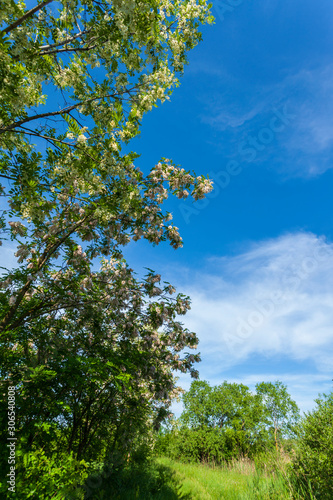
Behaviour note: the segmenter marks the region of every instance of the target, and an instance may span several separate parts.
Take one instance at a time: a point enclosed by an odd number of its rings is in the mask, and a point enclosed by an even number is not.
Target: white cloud
[[[290,393],[304,411],[310,410],[314,405],[313,401],[319,392],[330,392],[333,367],[333,245],[310,233],[296,233],[253,244],[249,249],[237,255],[211,258],[206,262],[205,269],[195,272],[177,267],[177,278],[169,272],[167,278],[192,297],[192,309],[183,319],[186,326],[197,333],[200,339],[199,350],[202,355],[202,362],[198,365],[201,379],[209,380],[212,385],[220,384],[225,380],[244,383],[253,389],[256,382],[280,380],[287,384]],[[9,244],[0,248],[2,266],[15,268],[14,246]],[[179,383],[186,390],[190,387],[191,378],[181,375]],[[179,403],[174,408],[178,415],[182,411]],[[266,360],[262,364],[253,365],[257,359]],[[280,370],[275,367],[276,359],[280,359]],[[270,360],[273,366],[271,371],[267,370]]]
[[[221,103],[221,96],[216,96],[210,99],[209,105],[212,109],[211,114],[203,114],[201,117],[203,123],[206,123],[220,131],[224,131],[229,128],[237,129],[258,116],[265,111],[265,102],[261,101],[256,103],[248,103],[248,106],[244,109],[241,105],[235,106],[235,104],[231,110],[226,103]]]
[[[290,130],[286,147],[294,162],[294,169],[295,173],[311,176],[318,175],[333,167],[332,159],[333,141],[333,126],[332,122],[333,104],[331,97],[333,90],[333,66],[329,65],[310,71],[301,71],[284,82],[285,92],[289,89],[298,89],[290,99],[290,104],[295,110],[297,116]]]
[[[301,233],[294,235],[288,235],[256,245],[247,252],[229,259],[212,259],[209,265],[214,268],[215,279],[212,283],[210,274],[197,274],[196,281],[187,291],[193,300],[192,310],[186,319],[187,326],[200,334],[202,345],[216,356],[222,357],[225,365],[230,366],[246,358],[252,353],[286,353],[293,359],[312,359],[319,369],[327,370],[327,354],[333,350],[333,246],[311,234]]]
[[[184,319],[185,326],[198,333],[200,341],[199,349],[203,360],[199,367],[201,378],[220,383],[226,378],[230,379],[230,373],[237,374],[237,367],[241,367],[245,378],[239,381],[246,383],[278,379],[295,385],[294,391],[299,397],[305,410],[310,409],[314,398],[324,385],[326,391],[332,378],[333,364],[333,245],[310,233],[286,234],[285,236],[254,245],[248,251],[233,257],[211,259],[206,272],[198,272],[192,277],[192,281],[183,291],[192,297],[192,309]],[[246,371],[246,364],[253,370],[252,362],[258,358],[274,363],[278,359],[283,361],[283,372],[267,373],[267,366],[255,368],[255,373]],[[304,368],[311,365],[311,372],[304,376]]]

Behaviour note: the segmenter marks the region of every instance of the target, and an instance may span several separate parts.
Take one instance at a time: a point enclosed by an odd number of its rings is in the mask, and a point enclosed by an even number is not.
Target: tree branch
[[[92,156],[83,148],[74,143],[69,143],[56,138],[51,137],[43,135],[42,134],[38,132],[34,132],[33,130],[21,126],[22,129],[24,129],[23,131],[19,130],[14,130],[11,132],[15,133],[19,133],[32,136],[35,137],[39,137],[49,142],[59,149],[61,149],[54,143],[58,142],[69,147],[69,148],[73,148],[81,152],[86,156],[95,162],[98,162],[98,159]],[[79,123],[77,119],[75,117],[71,117],[75,120]],[[26,133],[25,130],[29,130]],[[14,178],[11,180],[15,180]],[[46,186],[48,185],[43,185]]]
[[[40,50],[47,50],[64,45],[65,45],[74,40],[88,33],[93,29],[91,28],[84,30],[71,37],[66,39],[66,40],[52,44],[46,45],[40,47]]]
[[[0,174],[0,177],[10,180],[16,180],[14,178],[3,174]]]
[[[85,216],[85,217],[68,229],[64,236],[57,241],[53,244],[51,244],[46,248],[41,256],[38,260],[37,265],[35,272],[40,271],[47,262],[52,256],[53,253],[61,246],[63,242],[75,232],[86,220],[89,216]],[[0,323],[0,331],[5,332],[6,329],[16,312],[25,295],[31,286],[33,282],[32,276],[21,289],[17,296],[15,304],[11,308]],[[15,327],[18,326],[16,321],[14,323]]]
[[[118,94],[109,94],[107,95],[94,97],[77,103],[62,109],[63,110],[52,112],[48,112],[34,115],[13,123],[5,127],[0,127],[0,134],[11,130],[24,124],[37,119],[46,118],[53,116],[58,116],[64,114],[70,114],[70,112],[78,107],[97,100],[100,100],[112,97],[115,98],[120,98],[119,95],[127,93],[130,95],[132,90],[136,88],[141,85],[137,85],[130,89],[126,89]]]
[[[40,56],[49,55],[62,52],[70,52],[87,51],[96,48],[96,44],[92,46],[84,47],[68,48],[56,49],[39,53]]]
[[[77,104],[70,106],[59,111],[53,112],[49,112],[38,114],[28,117],[25,119],[15,122],[10,125],[6,127],[1,127],[0,129],[0,133],[3,133],[11,130],[22,125],[22,124],[27,123],[36,119],[45,118],[53,116],[55,116],[63,114],[67,114],[74,109],[80,105],[82,105],[82,103],[77,103]]]
[[[51,3],[54,0],[43,0],[45,1],[36,6],[27,12],[21,17],[15,21],[10,25],[6,28],[1,31],[1,33],[5,33],[6,34],[10,32],[20,25],[27,19],[47,5]]]

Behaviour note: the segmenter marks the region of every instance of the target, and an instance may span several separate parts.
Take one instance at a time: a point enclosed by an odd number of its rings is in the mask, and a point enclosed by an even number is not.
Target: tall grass
[[[165,457],[160,457],[139,466],[129,466],[110,473],[104,479],[90,477],[90,485],[95,482],[98,486],[85,499],[104,500],[134,500],[138,499],[147,500],[267,500],[316,500],[311,494],[300,491],[296,492],[288,471],[288,457],[283,455],[269,454],[263,454],[254,461],[246,459],[241,459],[217,466],[206,464],[193,464],[178,462]]]
[[[207,465],[187,464],[173,462],[167,459],[159,459],[163,464],[177,471],[177,474],[181,481],[181,485],[180,492],[187,495],[194,500],[213,500],[217,499],[234,500],[255,500],[259,499],[276,500],[292,498],[289,492],[289,488],[283,477],[273,473],[269,473],[257,467],[255,463],[245,459],[235,460],[230,463],[221,466],[211,467]]]
[[[129,465],[116,470],[112,470],[105,474],[105,471],[101,473],[97,473],[89,477],[86,483],[86,491],[85,500],[133,500],[137,499],[148,500],[190,500],[192,497],[185,495],[181,492],[181,479],[177,474],[175,468],[164,464],[163,461],[151,461],[138,465]]]

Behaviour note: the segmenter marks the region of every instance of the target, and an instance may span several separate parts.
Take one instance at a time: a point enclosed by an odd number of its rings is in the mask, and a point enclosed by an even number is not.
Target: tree
[[[205,426],[212,426],[212,393],[213,389],[207,381],[196,380],[192,382],[189,390],[183,394],[182,399],[184,407],[184,411],[182,412],[181,419],[186,425],[192,428],[199,428]]]
[[[159,100],[163,102],[177,83],[176,72],[182,72],[187,53],[200,39],[198,24],[210,20],[205,2],[166,2],[154,0],[147,2],[111,2],[65,0],[60,9],[46,10],[51,2],[45,1],[26,13],[22,2],[17,5],[6,3],[1,14],[6,27],[2,30],[0,70],[4,77],[0,97],[0,138],[1,142],[0,177],[7,180],[2,186],[2,192],[10,207],[2,215],[2,224],[6,234],[18,244],[17,258],[26,264],[15,274],[9,273],[3,283],[5,294],[0,328],[5,336],[30,318],[60,307],[69,307],[69,300],[54,289],[41,300],[30,301],[29,296],[36,293],[36,281],[48,275],[48,288],[55,281],[49,274],[56,260],[59,270],[56,277],[65,276],[68,267],[81,275],[91,277],[91,260],[100,256],[113,256],[119,261],[121,257],[120,246],[142,237],[155,244],[167,239],[176,249],[183,244],[177,230],[170,222],[171,214],[163,214],[160,206],[171,192],[180,198],[188,196],[190,188],[195,199],[202,198],[211,188],[211,182],[174,166],[169,160],[160,161],[146,178],[132,163],[138,155],[131,153],[120,155],[122,145],[138,134],[141,117]],[[46,95],[46,84],[52,88]],[[16,220],[7,221],[7,215]]]
[[[190,308],[189,298],[181,294],[173,297],[175,289],[150,269],[143,280],[138,280],[123,258],[121,247],[142,237],[154,244],[168,240],[175,249],[183,246],[178,230],[171,222],[172,214],[162,212],[161,205],[170,193],[185,199],[190,193],[196,201],[212,189],[211,181],[174,165],[171,160],[163,159],[145,176],[134,164],[138,154],[122,152],[122,148],[139,133],[143,115],[171,95],[186,62],[186,53],[201,40],[199,25],[212,20],[205,0],[116,0],[112,1],[86,0],[43,1],[28,11],[23,3],[9,0],[1,6],[0,61],[0,173],[3,208],[1,216],[1,240],[15,242],[18,268],[4,270],[0,285],[1,376],[6,385],[17,385],[18,438],[28,450],[41,444],[53,452],[63,446],[78,457],[93,456],[122,441],[129,428],[138,428],[150,415],[155,426],[163,417],[173,396],[177,391],[172,373],[176,369],[198,375],[193,366],[200,356],[187,353],[181,358],[182,349],[197,347],[197,335],[186,330],[177,318]],[[96,272],[97,259],[102,259],[100,267]]]
[[[306,494],[305,498],[318,498],[328,500],[332,498],[333,494],[333,477],[332,473],[333,467],[333,391],[327,395],[323,395],[316,399],[316,408],[311,412],[307,413],[298,426],[296,453],[292,463],[292,478],[295,482],[296,487],[301,493]]]
[[[278,443],[280,438],[293,432],[295,425],[299,418],[299,409],[296,403],[291,398],[287,391],[287,387],[279,381],[274,382],[276,383],[264,382],[256,385],[257,394],[261,397],[266,410],[266,421],[273,429],[276,449],[278,452]]]
[[[262,446],[264,435],[264,409],[260,397],[252,393],[248,387],[242,384],[223,382],[220,386],[211,387],[207,381],[193,381],[189,390],[183,396],[184,410],[180,419],[185,428],[180,433],[183,441],[187,440],[191,442],[184,451],[202,459],[219,460],[242,455],[252,454],[257,448]]]
[[[256,393],[252,392],[246,385],[224,381],[221,385],[212,387],[208,382],[195,380],[188,391],[183,396],[184,410],[180,418],[181,429],[175,427],[169,434],[162,436],[160,440],[161,448],[168,451],[174,458],[185,457],[192,460],[205,460],[218,462],[243,455],[252,456],[272,445],[272,430],[274,437],[274,443],[278,451],[278,444],[281,438],[295,433],[295,425],[299,418],[299,409],[288,393],[286,387],[281,382],[271,383],[262,382],[256,385]]]
[[[244,430],[247,426],[253,428],[254,422],[260,415],[260,408],[258,404],[260,402],[256,396],[252,395],[248,387],[242,384],[224,382],[220,385],[212,388],[207,381],[193,381],[189,390],[183,395],[184,411],[181,419],[192,427],[198,427],[205,425],[222,429],[227,427]]]
[[[260,399],[256,395],[251,393],[250,388],[243,384],[231,383],[226,382],[214,388],[213,398],[215,410],[214,415],[215,425],[221,427],[230,427],[236,430],[246,432],[250,438],[250,435],[254,436],[261,431],[261,423],[263,411]]]

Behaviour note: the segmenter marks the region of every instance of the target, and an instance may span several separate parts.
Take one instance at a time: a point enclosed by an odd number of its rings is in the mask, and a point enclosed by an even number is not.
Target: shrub
[[[115,466],[104,465],[103,470],[97,471],[88,478],[85,484],[85,500],[105,500],[109,499],[116,500],[142,499],[147,500],[157,499],[175,500],[179,497],[177,493],[179,486],[179,478],[176,477],[175,471],[169,467],[151,460],[148,460],[143,463],[137,464],[133,463],[123,464],[119,467]]]
[[[245,456],[251,458],[264,448],[264,443],[260,444],[258,440],[253,444],[247,434],[240,430],[235,430],[230,428],[222,429],[205,426],[193,429],[185,426],[178,429],[174,429],[158,436],[155,451],[157,455],[164,455],[175,460],[180,460],[184,462],[209,462],[219,464],[226,462]]]
[[[316,401],[317,406],[314,411],[307,414],[300,424],[298,432],[299,438],[295,456],[291,468],[291,478],[297,490],[305,494],[305,498],[314,498],[317,500],[331,500],[333,497],[333,391],[328,395],[324,395]]]
[[[17,456],[17,467],[15,493],[10,494],[11,499],[51,500],[61,500],[65,499],[76,500],[83,500],[84,496],[84,490],[82,485],[88,475],[87,468],[88,464],[82,460],[79,462],[69,454],[63,454],[57,457],[53,457],[47,456],[43,450],[38,450],[22,454],[18,449]],[[7,491],[7,486],[6,479],[0,483],[0,494],[5,495]]]

